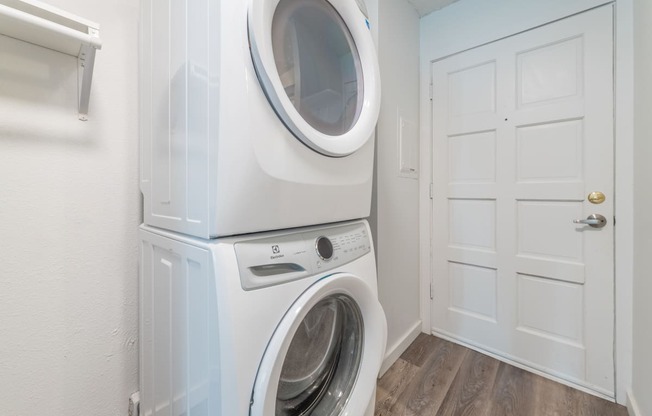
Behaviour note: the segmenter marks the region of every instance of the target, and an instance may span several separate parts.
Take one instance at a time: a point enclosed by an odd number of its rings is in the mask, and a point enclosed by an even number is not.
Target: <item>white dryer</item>
[[[363,0],[196,0],[174,1],[142,0],[140,65],[141,189],[144,196],[144,219],[146,224],[204,238],[210,238],[340,221],[366,217],[370,210],[374,144],[373,136],[380,105],[380,84],[377,57]]]
[[[385,350],[386,320],[377,297],[375,259],[368,225],[364,220],[346,223],[206,241],[145,226],[141,228],[140,390],[142,415],[243,416],[301,415],[344,416],[373,415],[376,381]]]

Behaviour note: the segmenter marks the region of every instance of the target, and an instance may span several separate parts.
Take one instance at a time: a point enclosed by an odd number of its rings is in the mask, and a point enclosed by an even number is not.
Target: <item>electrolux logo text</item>
[[[270,260],[271,258],[272,260],[284,257],[284,254],[281,254],[280,246],[278,245],[272,245],[271,248],[274,255],[270,256]]]

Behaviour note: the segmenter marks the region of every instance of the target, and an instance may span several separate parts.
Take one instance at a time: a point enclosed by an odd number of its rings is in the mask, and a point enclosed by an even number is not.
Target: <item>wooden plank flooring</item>
[[[627,410],[623,407],[520,369],[459,345],[422,333],[378,382],[375,416],[627,416]]]

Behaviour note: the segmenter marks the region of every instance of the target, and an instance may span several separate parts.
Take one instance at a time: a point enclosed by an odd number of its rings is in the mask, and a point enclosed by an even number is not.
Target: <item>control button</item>
[[[330,240],[326,237],[321,236],[316,241],[316,251],[319,257],[324,260],[330,260],[333,255],[334,250],[333,249],[333,245]]]

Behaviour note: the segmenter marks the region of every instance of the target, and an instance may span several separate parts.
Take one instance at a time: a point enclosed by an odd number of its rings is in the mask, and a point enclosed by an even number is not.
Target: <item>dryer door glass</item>
[[[363,92],[362,71],[358,52],[350,32],[342,18],[331,4],[325,0],[280,0],[272,19],[272,45],[276,67],[286,94],[303,119],[319,132],[332,136],[339,136],[349,131],[359,118],[363,102]]]
[[[339,294],[324,298],[312,308],[298,327],[291,342],[283,364],[277,390],[276,415],[309,415],[322,416],[339,415],[349,399],[359,371],[363,344],[363,319],[359,308],[353,299],[347,295]]]

